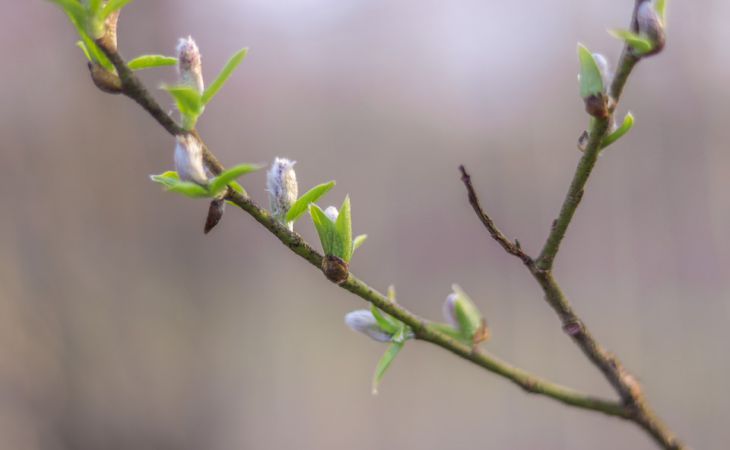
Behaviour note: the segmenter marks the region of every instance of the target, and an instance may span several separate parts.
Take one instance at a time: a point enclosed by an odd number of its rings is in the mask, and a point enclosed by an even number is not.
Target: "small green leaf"
[[[321,184],[314,187],[298,199],[291,207],[287,213],[286,218],[286,222],[294,222],[306,212],[310,204],[317,201],[335,186],[335,181],[329,181],[331,182]]]
[[[353,250],[352,248],[353,254],[355,250],[356,250],[364,243],[367,238],[367,234],[362,234],[354,238],[353,243]]]
[[[155,182],[162,184],[168,192],[176,192],[189,197],[195,198],[210,197],[208,189],[192,182],[181,181],[178,174],[174,171],[168,171],[158,175],[151,175],[150,179]]]
[[[163,86],[162,89],[166,90],[174,99],[180,112],[183,117],[183,127],[187,130],[193,129],[197,120],[202,113],[204,108],[200,93],[193,87],[185,85],[179,85],[175,86]]]
[[[390,335],[394,335],[399,329],[399,321],[386,313],[383,312],[378,308],[374,305],[371,305],[371,311],[379,326],[385,332]]]
[[[89,12],[91,16],[96,16],[98,12],[102,5],[102,0],[87,0],[88,8]]]
[[[628,45],[632,47],[639,55],[650,52],[653,48],[653,44],[650,40],[630,31],[626,30],[617,29],[615,30],[610,30],[610,34],[616,38],[624,41]]]
[[[207,189],[195,183],[191,182],[183,181],[179,181],[179,182],[171,186],[166,190],[173,192],[179,193],[188,197],[195,198],[201,198],[210,197],[209,193]]]
[[[88,49],[82,40],[76,41],[76,45],[81,49],[85,56],[87,60],[91,62],[93,61]]]
[[[482,326],[482,315],[476,306],[467,294],[457,285],[453,285],[452,287],[458,298],[455,304],[455,315],[461,331],[465,337],[472,338],[479,330]]]
[[[603,81],[600,69],[592,54],[586,47],[581,44],[578,44],[578,52],[580,64],[580,94],[583,99],[588,98],[592,96],[601,94],[604,90]]]
[[[123,8],[133,0],[109,0],[102,10],[101,15],[101,20],[105,20],[108,16],[114,12]]]
[[[203,105],[208,104],[221,88],[236,68],[243,60],[247,53],[248,49],[244,48],[232,56],[228,61],[212,84],[203,92],[201,100]]]
[[[659,17],[664,24],[666,21],[666,0],[657,0],[656,2],[655,9]]]
[[[150,175],[150,179],[155,182],[162,184],[166,187],[169,187],[181,181],[176,171],[168,171],[158,175]]]
[[[132,70],[139,70],[165,66],[172,66],[177,64],[177,58],[160,55],[142,55],[128,62],[128,67]]]
[[[351,208],[349,196],[346,196],[339,211],[339,215],[335,224],[340,243],[342,247],[340,253],[335,255],[343,259],[345,262],[349,262],[352,256],[353,248],[351,218]]]
[[[241,164],[226,170],[210,181],[208,189],[213,197],[222,191],[235,180],[241,176],[259,170],[261,166],[253,164]]]
[[[316,229],[320,238],[321,244],[326,255],[331,255],[340,256],[334,252],[336,245],[335,241],[338,240],[337,232],[334,224],[316,204],[310,204],[309,211]]]
[[[372,393],[377,394],[379,385],[385,373],[388,369],[395,358],[403,347],[404,343],[392,342],[386,351],[379,361],[376,367],[372,383]]]
[[[234,181],[233,181],[229,184],[232,188],[232,189],[242,195],[247,195],[246,191],[245,190],[238,182]]]
[[[608,136],[604,139],[602,144],[601,149],[604,149],[617,141],[621,138],[631,130],[634,124],[634,116],[629,112],[625,117],[623,122],[621,126]]]

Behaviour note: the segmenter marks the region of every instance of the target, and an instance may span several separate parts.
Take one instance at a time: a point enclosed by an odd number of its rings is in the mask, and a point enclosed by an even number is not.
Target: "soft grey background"
[[[11,450],[208,449],[652,449],[652,442],[632,425],[528,395],[503,380],[424,343],[410,343],[385,378],[379,397],[369,395],[370,376],[383,347],[345,328],[341,316],[364,303],[332,285],[247,216],[230,207],[221,225],[209,237],[201,234],[207,204],[164,193],[146,177],[171,168],[174,141],[130,100],[100,93],[91,84],[72,29],[58,9],[41,0],[7,4],[0,19],[3,59],[0,89],[0,168],[0,447]],[[328,199],[338,204],[347,192],[352,196],[355,230],[371,236],[352,263],[355,272],[381,290],[394,283],[404,306],[435,320],[453,281],[465,287],[487,315],[495,338],[485,347],[507,360],[562,383],[611,397],[605,382],[564,334],[525,269],[490,240],[469,207],[456,168],[466,163],[485,204],[502,228],[536,254],[558,209],[579,156],[574,144],[587,121],[577,94],[575,44],[579,41],[617,61],[620,46],[604,30],[626,25],[633,1],[360,0],[136,1],[126,10],[120,24],[120,49],[128,58],[145,52],[171,53],[178,37],[192,33],[201,47],[208,81],[238,47],[250,46],[249,56],[200,121],[199,129],[224,163],[263,162],[280,155],[296,159],[301,190],[332,178],[339,183]],[[644,384],[649,399],[678,434],[698,449],[725,449],[730,438],[728,393],[730,294],[728,105],[730,2],[718,0],[691,2],[671,1],[667,52],[641,65],[632,78],[620,110],[636,113],[636,130],[602,156],[557,262],[557,277],[597,337],[620,356]],[[243,183],[258,202],[265,203],[263,172],[247,176]],[[150,87],[175,80],[170,68],[143,74]],[[297,229],[316,244],[312,225],[303,219]]]

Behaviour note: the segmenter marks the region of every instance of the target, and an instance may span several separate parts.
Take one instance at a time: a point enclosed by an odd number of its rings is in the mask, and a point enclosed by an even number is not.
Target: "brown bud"
[[[490,339],[491,335],[490,331],[486,323],[486,319],[482,319],[481,325],[474,334],[472,338],[472,344],[475,346]]]
[[[104,92],[112,94],[118,94],[122,92],[122,84],[118,75],[108,70],[96,63],[89,62],[88,66],[92,80],[97,87]]]
[[[211,201],[207,218],[205,224],[204,229],[204,233],[207,234],[218,224],[222,217],[224,212],[225,206],[225,200],[222,198],[218,199]]]
[[[597,118],[605,118],[609,117],[608,97],[604,94],[595,94],[597,95],[592,95],[584,99],[586,112],[590,115]]]
[[[349,267],[347,263],[339,257],[331,255],[326,255],[322,261],[322,271],[329,280],[337,284],[341,284],[348,280],[349,274]]]

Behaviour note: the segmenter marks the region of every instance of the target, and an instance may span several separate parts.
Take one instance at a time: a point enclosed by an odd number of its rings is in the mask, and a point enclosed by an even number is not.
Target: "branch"
[[[686,448],[660,420],[647,403],[636,378],[627,371],[619,360],[600,345],[591,334],[586,326],[575,312],[552,275],[553,264],[563,239],[583,196],[585,186],[595,165],[604,140],[609,133],[613,114],[629,76],[640,59],[627,44],[624,49],[608,93],[610,97],[608,116],[593,118],[589,133],[589,140],[578,165],[558,217],[555,221],[538,259],[534,262],[524,254],[518,245],[511,242],[499,231],[480,205],[464,166],[460,167],[471,205],[491,236],[509,253],[521,258],[544,292],[546,301],[555,311],[561,321],[563,328],[593,364],[599,369],[620,397],[622,402],[631,412],[629,419],[644,429],[664,449],[682,449]],[[645,0],[637,0],[632,17],[632,30],[637,31],[636,15],[638,8]]]
[[[514,367],[487,353],[464,344],[440,332],[430,322],[415,315],[366,284],[350,273],[346,281],[338,285],[372,304],[409,326],[414,332],[417,339],[434,344],[489,371],[509,380],[528,392],[545,396],[574,407],[600,412],[608,415],[627,419],[631,418],[631,410],[621,403],[588,395],[537,377],[524,370]],[[273,234],[292,251],[309,262],[320,270],[323,257],[298,234],[290,230],[274,219],[268,211],[260,207],[248,197],[229,189],[225,198],[246,212]],[[115,48],[105,45],[104,40],[96,40],[98,44],[116,68],[122,83],[122,93],[139,104],[173,136],[185,132],[158,104],[126,64]],[[204,144],[204,160],[213,173],[220,173],[224,168]],[[202,141],[196,130],[192,133]]]

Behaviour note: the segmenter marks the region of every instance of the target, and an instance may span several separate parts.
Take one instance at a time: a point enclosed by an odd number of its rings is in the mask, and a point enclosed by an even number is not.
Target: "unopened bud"
[[[177,135],[177,144],[175,150],[174,157],[175,167],[180,180],[193,182],[202,186],[207,185],[208,180],[208,176],[203,163],[203,152],[202,145],[198,139],[190,133]]]
[[[327,217],[333,222],[336,222],[338,217],[339,213],[338,209],[334,206],[330,206],[326,208],[324,212]]]
[[[106,69],[97,63],[95,62],[89,62],[88,66],[92,80],[94,83],[101,91],[112,94],[118,94],[122,92],[122,84],[118,75]]]
[[[224,212],[226,201],[222,198],[215,198],[210,204],[209,211],[206,220],[204,228],[204,234],[208,234],[221,220]]]
[[[593,57],[600,72],[604,88],[604,92],[606,92],[611,83],[612,75],[608,61],[606,57],[600,53],[593,53]]]
[[[345,322],[348,327],[355,331],[362,333],[379,342],[389,342],[392,340],[392,336],[383,330],[380,326],[370,310],[356,310],[345,315]]]
[[[665,29],[664,24],[656,9],[655,2],[651,0],[646,0],[638,6],[636,17],[636,23],[638,27],[639,34],[649,39],[652,43],[653,47],[651,51],[645,54],[648,55],[659,53],[663,48],[665,44]]]
[[[293,229],[293,222],[285,223],[287,213],[298,197],[298,188],[294,166],[296,162],[283,158],[276,157],[270,169],[267,174],[267,189],[269,196],[270,208],[274,217],[278,220],[283,223],[291,230]]]
[[[178,71],[181,84],[193,87],[202,93],[204,90],[204,83],[202,73],[202,69],[201,56],[198,47],[192,37],[188,36],[187,38],[181,38],[178,43],[177,49],[178,61]]]
[[[349,265],[342,258],[332,255],[327,255],[323,257],[321,268],[326,277],[331,281],[337,284],[341,284],[348,280],[349,274]]]
[[[443,305],[443,315],[446,321],[466,338],[470,339],[474,345],[489,339],[489,332],[485,321],[477,307],[464,291],[460,289],[458,285],[453,285],[453,292],[446,299]]]

